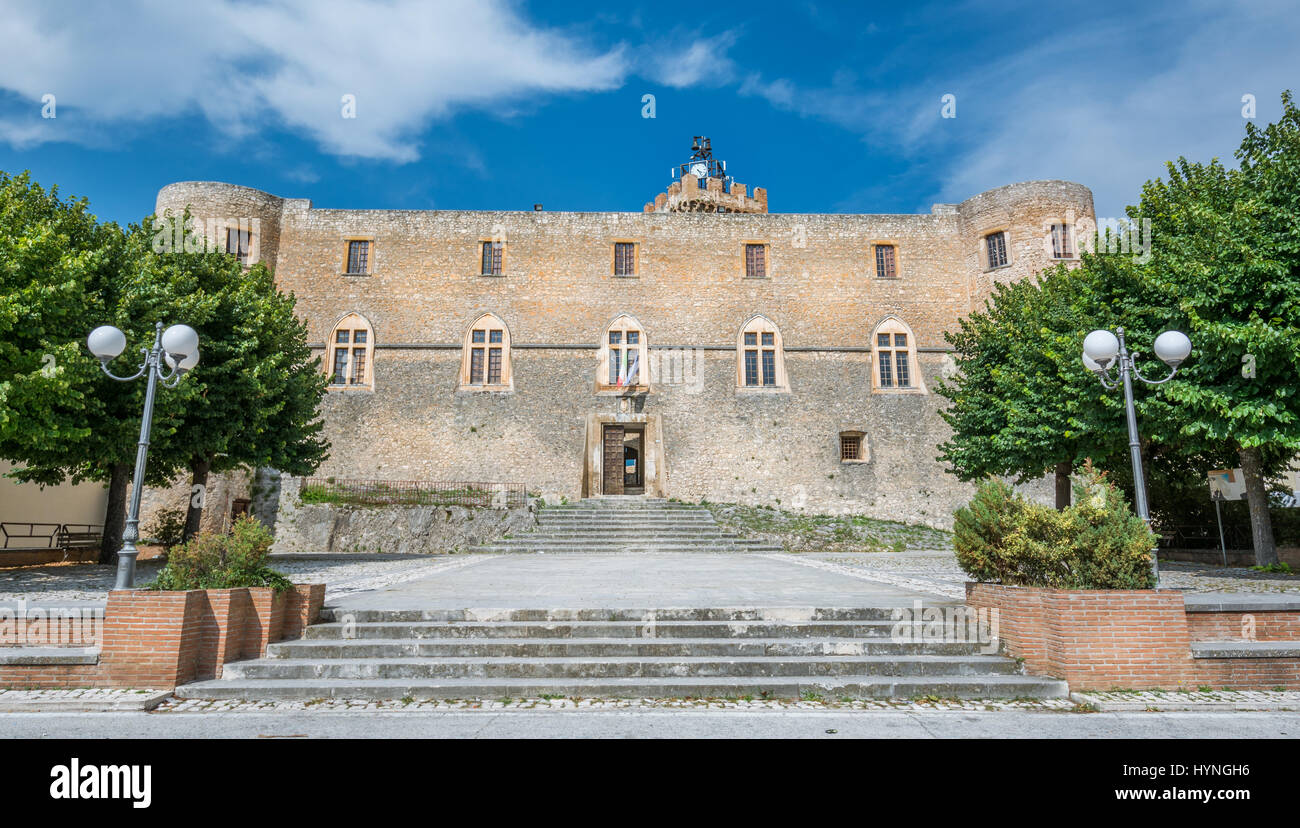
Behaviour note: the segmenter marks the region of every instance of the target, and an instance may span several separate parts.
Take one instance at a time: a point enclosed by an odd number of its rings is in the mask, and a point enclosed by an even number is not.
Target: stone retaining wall
[[[286,477],[281,480],[280,500],[273,553],[373,553],[444,554],[465,551],[471,547],[531,530],[537,525],[535,504],[507,509],[474,508],[455,506],[394,506],[368,507],[299,503],[299,479]]]

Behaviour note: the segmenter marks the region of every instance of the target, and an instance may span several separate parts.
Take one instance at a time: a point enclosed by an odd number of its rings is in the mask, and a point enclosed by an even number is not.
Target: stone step
[[[1016,674],[1018,670],[1016,662],[996,656],[890,655],[853,656],[804,656],[737,658],[679,657],[463,658],[334,658],[321,660],[309,659],[265,658],[227,664],[222,678],[281,679],[542,678],[546,679],[708,677],[903,676],[959,676]]]
[[[321,613],[322,626],[348,618],[352,623],[453,622],[633,622],[642,623],[652,620],[662,623],[679,622],[737,621],[742,622],[893,621],[900,607],[884,606],[822,607],[671,607],[649,608],[482,608],[448,609],[344,609],[326,606]],[[957,601],[925,601],[925,608],[961,606]]]
[[[932,677],[873,676],[869,677],[792,677],[772,678],[722,677],[612,678],[551,680],[521,679],[341,679],[218,679],[179,686],[174,693],[178,698],[300,700],[333,699],[385,700],[390,699],[484,699],[554,697],[599,698],[752,698],[796,699],[812,693],[826,698],[910,698],[921,696],[948,698],[1059,698],[1068,694],[1064,681],[1016,675],[986,675],[982,676]]]
[[[644,622],[638,621],[582,622],[528,621],[441,623],[437,622],[370,622],[317,624],[306,629],[304,639],[311,640],[401,639],[535,638],[548,639],[595,638],[626,639],[676,639],[867,638],[888,639],[895,630],[896,621],[819,621],[797,622],[747,621],[692,621]]]
[[[777,553],[782,551],[779,547],[769,546],[744,547],[715,544],[699,544],[666,546],[662,545],[647,546],[643,545],[620,545],[614,544],[590,547],[572,547],[566,546],[554,547],[520,544],[513,545],[473,547],[469,550],[474,553],[491,554],[601,554],[653,555],[684,552],[701,553],[729,553],[738,554]]]
[[[279,642],[268,646],[267,657],[272,659],[324,660],[329,659],[448,658],[571,658],[646,657],[743,658],[800,656],[981,655],[980,645],[969,643],[897,643],[885,638],[846,640],[805,639],[707,639],[691,640],[580,638],[554,639],[518,638],[479,639],[367,639],[329,640],[320,639]]]

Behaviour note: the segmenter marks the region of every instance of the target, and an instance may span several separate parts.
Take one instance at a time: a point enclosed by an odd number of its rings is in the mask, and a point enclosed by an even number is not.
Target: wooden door
[[[602,494],[609,495],[621,495],[624,491],[624,447],[625,431],[623,425],[605,425],[603,435]]]

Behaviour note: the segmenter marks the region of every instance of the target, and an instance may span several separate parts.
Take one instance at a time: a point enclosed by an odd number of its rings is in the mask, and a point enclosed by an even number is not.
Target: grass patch
[[[723,527],[748,537],[757,537],[779,542],[789,552],[823,551],[828,552],[901,552],[907,549],[952,550],[952,533],[944,530],[857,515],[815,515],[766,507],[735,504],[702,503]]]

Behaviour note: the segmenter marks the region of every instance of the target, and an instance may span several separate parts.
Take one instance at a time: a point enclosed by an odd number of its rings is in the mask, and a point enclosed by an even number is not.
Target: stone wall
[[[946,363],[944,332],[984,301],[995,281],[1029,277],[1052,262],[1043,241],[1050,223],[1093,218],[1091,193],[1077,183],[1044,181],[1011,185],[920,215],[328,210],[230,185],[189,182],[162,189],[157,209],[177,212],[189,203],[199,215],[256,215],[268,240],[259,249],[283,291],[291,291],[322,355],[337,320],[355,311],[373,326],[372,391],[332,391],[323,408],[332,455],[320,473],[337,477],[520,482],[553,497],[579,498],[590,470],[584,452],[590,414],[615,414],[632,404],[637,414],[656,415],[663,433],[664,495],[838,511],[944,526],[970,493],[934,459],[947,432],[933,388]],[[651,347],[703,350],[704,382],[700,390],[657,384],[643,400],[623,401],[595,389],[598,345],[608,324],[623,313],[637,319]],[[510,331],[513,389],[507,392],[458,391],[460,350],[471,322],[486,311],[497,315]],[[776,323],[783,341],[790,389],[784,393],[749,393],[736,387],[736,343],[741,325],[758,313]],[[911,327],[924,388],[904,393],[872,390],[872,333],[890,315]],[[837,437],[844,430],[863,431],[871,459],[865,464],[840,464]],[[1010,263],[994,272],[984,267],[983,235],[998,230],[1008,231]],[[343,274],[347,239],[371,239],[370,274]],[[637,242],[638,274],[632,278],[612,276],[613,241]],[[502,277],[480,276],[480,243],[494,238],[506,241]],[[744,244],[767,243],[767,278],[745,278]],[[897,246],[897,279],[876,278],[873,252],[877,243]],[[1047,483],[1031,487],[1030,496],[1051,498]]]
[[[273,553],[371,553],[442,554],[466,551],[469,547],[490,542],[504,536],[529,531],[537,526],[535,505],[504,509],[469,508],[456,506],[410,506],[350,507],[331,504],[303,504],[298,501],[298,479],[284,477],[281,482],[280,502]]]

